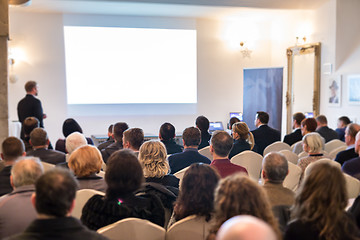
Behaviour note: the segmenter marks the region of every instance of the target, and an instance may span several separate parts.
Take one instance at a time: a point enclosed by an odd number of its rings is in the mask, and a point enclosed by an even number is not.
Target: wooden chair
[[[246,169],[250,177],[257,182],[259,181],[262,165],[262,163],[263,157],[259,154],[252,151],[247,150],[240,153],[232,157],[230,161],[234,164],[240,165]]]
[[[264,156],[270,152],[280,152],[282,150],[291,150],[291,147],[287,144],[283,142],[279,141],[275,142],[269,145],[264,149],[263,156]]]
[[[170,227],[166,233],[166,240],[204,240],[206,239],[209,232],[210,225],[207,221],[206,223],[205,217],[201,217],[194,215],[192,215],[180,220]]]

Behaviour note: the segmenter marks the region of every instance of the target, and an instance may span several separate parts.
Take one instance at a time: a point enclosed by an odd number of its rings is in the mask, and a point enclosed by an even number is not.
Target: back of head
[[[42,128],[36,128],[30,133],[30,137],[31,145],[35,147],[48,145],[48,136],[46,131]]]
[[[54,217],[64,217],[68,214],[71,209],[73,201],[75,198],[78,187],[78,183],[70,171],[66,169],[62,168],[53,168],[42,175],[37,181],[35,185],[36,191],[36,202],[35,206],[38,213]]]
[[[118,122],[114,124],[113,131],[113,136],[115,140],[115,141],[120,142],[122,142],[123,135],[124,131],[128,129],[129,127],[127,123],[123,122]]]
[[[78,148],[74,151],[71,154],[68,161],[69,168],[72,170],[77,177],[86,177],[91,175],[92,174],[100,172],[102,166],[103,160],[100,151],[94,146],[89,145],[85,145]]]
[[[301,112],[296,112],[298,113],[294,113],[293,115],[293,119],[299,126],[301,123],[305,118],[305,115]]]
[[[312,132],[305,135],[302,140],[304,144],[306,144],[309,148],[308,154],[309,153],[318,153],[322,151],[324,147],[324,144],[321,136],[316,132]]]
[[[138,128],[130,128],[123,133],[123,137],[125,141],[129,142],[130,146],[135,149],[138,150],[143,143],[144,141],[144,133],[142,129]]]
[[[342,122],[344,126],[346,126],[351,123],[350,119],[346,116],[343,116],[338,119],[338,120]]]
[[[242,216],[236,216],[231,218],[224,223],[219,230],[216,240],[276,240],[277,237],[274,231],[270,225],[258,218],[252,216],[244,215]]]
[[[230,117],[229,124],[229,129],[232,130],[232,126],[236,123],[241,121],[236,117],[232,117],[231,119]]]
[[[258,118],[260,122],[264,124],[268,124],[269,120],[269,114],[267,112],[259,111],[257,113],[257,120]]]
[[[2,144],[2,152],[3,160],[6,161],[11,161],[15,160],[19,157],[22,156],[25,150],[25,147],[23,141],[15,137],[9,137],[5,139]]]
[[[76,120],[72,118],[69,118],[64,121],[62,129],[64,137],[66,138],[69,135],[74,132],[78,132],[83,133],[82,129]]]
[[[233,145],[233,140],[232,138],[227,132],[223,131],[215,131],[212,135],[210,142],[215,154],[221,157],[227,157],[229,154]]]
[[[80,147],[83,146],[87,145],[87,141],[85,137],[82,133],[76,132],[74,132],[72,133],[66,137],[65,146],[66,144],[66,151],[70,154],[75,150]]]
[[[21,187],[22,186],[31,185],[35,184],[36,180],[43,174],[43,167],[41,163],[39,158],[35,157],[27,157],[25,158],[19,159],[13,166],[11,170],[12,182],[15,188]]]
[[[317,123],[315,119],[313,118],[307,118],[305,119],[301,122],[301,126],[304,127],[306,126],[307,131],[310,132],[315,132],[317,127]]]
[[[183,135],[182,135],[184,142],[185,146],[199,146],[201,139],[201,133],[199,129],[195,127],[188,127],[183,131]]]
[[[112,135],[113,130],[113,126],[115,125],[111,124],[108,128],[108,133],[111,133]]]
[[[265,171],[266,178],[269,182],[278,183],[282,183],[287,175],[288,173],[288,163],[284,155],[280,153],[274,152],[270,152],[264,157],[262,165],[263,169],[264,173]]]
[[[359,131],[360,129],[360,125],[359,125],[355,123],[351,123],[347,125],[346,129],[347,135],[348,135],[352,138],[355,139],[356,135]]]
[[[327,125],[328,124],[327,119],[325,115],[320,115],[316,117],[316,121],[320,123],[320,124]]]
[[[153,177],[160,178],[166,175],[170,172],[170,167],[167,158],[167,154],[166,149],[163,143],[159,141],[154,140],[150,140],[143,143],[144,144],[140,147],[139,156],[139,160],[143,168],[144,176],[147,177]]]
[[[25,87],[25,91],[28,93],[32,91],[37,85],[38,84],[34,81],[28,81],[27,83],[26,81]]]
[[[24,135],[29,136],[32,130],[39,127],[40,125],[38,124],[40,124],[38,119],[34,117],[28,117],[24,120],[23,125]]]
[[[204,116],[200,116],[198,117],[197,118],[195,123],[196,125],[200,130],[202,132],[207,132],[209,128],[210,124],[208,119]]]
[[[112,200],[125,195],[132,193],[139,188],[144,180],[143,171],[138,159],[131,149],[122,149],[112,154],[108,160],[106,172],[105,177],[106,182],[108,186],[106,194],[107,198]]]
[[[167,141],[173,139],[175,136],[175,128],[171,123],[165,122],[167,123],[162,124],[160,128],[160,137],[163,139],[161,140]]]

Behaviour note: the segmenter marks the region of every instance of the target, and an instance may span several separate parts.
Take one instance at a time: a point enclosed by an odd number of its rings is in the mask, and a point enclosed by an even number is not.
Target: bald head
[[[282,183],[288,173],[288,163],[284,155],[280,153],[275,152],[271,152],[266,155],[263,160],[262,166],[263,172],[263,176],[266,182],[267,181],[277,183]]]
[[[356,135],[359,131],[360,129],[360,125],[359,125],[355,123],[350,123],[352,124],[348,124],[345,130],[345,143],[349,146],[354,144],[355,142]]]
[[[236,216],[228,220],[222,225],[217,234],[216,240],[277,240],[276,235],[274,231],[268,224],[261,220],[252,216],[243,215],[241,216]]]
[[[35,157],[27,157],[19,160],[14,164],[11,170],[11,182],[14,188],[17,188],[23,186],[35,184],[36,180],[43,174],[43,167],[41,163],[39,158]]]
[[[355,152],[359,154],[360,150],[360,131],[356,134],[355,147]]]

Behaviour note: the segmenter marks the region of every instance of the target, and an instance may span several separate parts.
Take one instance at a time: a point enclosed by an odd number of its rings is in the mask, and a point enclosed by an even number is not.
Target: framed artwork
[[[340,74],[339,76],[337,76],[329,78],[329,83],[328,81],[329,87],[329,98],[328,100],[329,106],[333,106],[338,107],[341,105],[341,100],[342,86],[341,82],[342,78]]]
[[[347,77],[348,89],[348,100],[349,104],[353,104],[360,105],[360,75],[350,75]]]

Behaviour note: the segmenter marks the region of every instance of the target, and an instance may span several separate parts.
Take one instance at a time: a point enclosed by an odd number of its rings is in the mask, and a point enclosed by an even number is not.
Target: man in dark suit
[[[316,132],[317,132],[325,139],[325,143],[335,139],[339,139],[338,133],[332,129],[328,127],[328,124],[326,116],[322,115],[320,115],[316,117],[317,124],[317,128]]]
[[[172,154],[182,152],[183,148],[182,146],[178,145],[175,141],[175,128],[171,123],[165,122],[167,123],[162,124],[160,128],[159,135],[159,137],[161,141],[165,146],[167,151],[167,154]]]
[[[359,156],[357,152],[355,152],[355,141],[356,135],[359,131],[360,129],[360,125],[353,123],[347,126],[345,130],[345,142],[347,145],[348,146],[346,150],[339,152],[336,156],[335,161],[340,163],[342,165],[348,160],[355,158]]]
[[[172,155],[168,158],[170,166],[171,172],[172,174],[177,172],[189,166],[194,163],[200,162],[208,164],[212,163],[208,158],[202,155],[198,151],[198,147],[200,143],[201,134],[199,129],[194,127],[189,127],[184,130],[182,137],[183,137],[184,151],[181,153],[177,153]]]
[[[302,140],[301,125],[302,120],[305,119],[305,115],[303,113],[299,112],[293,114],[293,126],[292,126],[294,130],[292,133],[285,135],[283,142],[288,144],[290,146],[299,141]]]
[[[30,143],[33,147],[33,150],[28,151],[27,154],[29,156],[34,156],[40,158],[41,161],[56,165],[56,164],[63,163],[66,161],[66,156],[64,153],[54,150],[48,149],[49,141],[47,133],[43,128],[35,128],[30,134]]]
[[[253,134],[258,153],[262,155],[265,148],[269,145],[277,141],[281,141],[281,136],[280,131],[276,130],[272,128],[267,125],[269,121],[269,114],[265,112],[261,111],[258,111],[256,115],[255,122],[255,126],[258,128],[254,130],[253,129],[252,134]]]
[[[123,122],[119,122],[115,124],[114,123],[113,132],[113,137],[115,141],[115,142],[111,144],[104,149],[101,150],[102,158],[103,156],[103,161],[106,163],[111,154],[117,151],[118,150],[123,149],[123,134],[129,127],[127,123]]]
[[[342,171],[360,180],[360,157],[355,157],[355,158],[345,161],[342,167]],[[355,141],[355,151],[358,155],[360,152],[360,131],[359,131],[356,136]]]
[[[337,128],[334,130],[338,133],[339,137],[340,140],[345,142],[345,130],[347,126],[347,125],[351,123],[350,119],[346,116],[343,116],[338,119]]]

